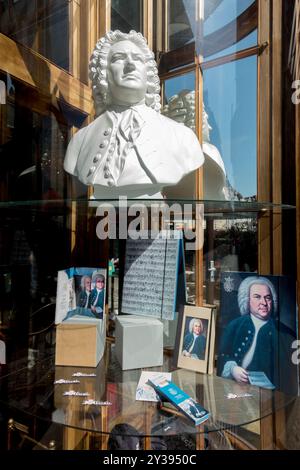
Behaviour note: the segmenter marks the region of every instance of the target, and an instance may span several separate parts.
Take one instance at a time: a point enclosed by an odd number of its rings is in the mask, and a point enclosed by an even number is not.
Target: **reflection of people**
[[[176,185],[183,177],[201,166],[204,160],[200,144],[194,133],[188,128],[160,114],[159,78],[153,54],[148,47],[145,38],[139,33],[132,31],[128,34],[117,31],[110,31],[98,42],[91,58],[90,70],[97,117],[94,122],[79,131],[70,142],[65,159],[64,166],[66,171],[76,176],[85,184],[94,186],[94,197],[125,195],[136,197],[162,197],[160,190],[165,186]]]
[[[275,376],[276,364],[276,346],[278,338],[274,320],[271,315],[276,315],[277,311],[277,296],[276,291],[272,283],[266,277],[249,276],[242,281],[238,290],[238,302],[241,316],[231,321],[224,331],[219,352],[219,371],[222,376],[228,378],[232,378],[238,382],[243,383],[248,383],[248,371],[261,371],[265,373],[271,382],[275,384],[277,380]]]
[[[95,280],[95,288],[91,290],[89,304],[92,311],[97,318],[103,318],[103,314],[104,302],[105,301],[104,296],[105,288],[104,290],[105,282],[105,277],[102,275],[96,275]]]
[[[205,355],[205,350],[206,342],[205,338],[202,334],[204,329],[203,324],[201,320],[193,317],[189,324],[189,332],[184,338],[182,355],[195,359],[204,359]]]
[[[77,305],[79,307],[85,308],[89,308],[89,299],[91,291],[91,280],[90,276],[84,275],[81,279],[81,290],[78,296]]]

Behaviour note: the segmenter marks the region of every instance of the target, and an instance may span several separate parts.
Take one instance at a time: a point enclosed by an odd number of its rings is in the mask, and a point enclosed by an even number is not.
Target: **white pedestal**
[[[115,344],[116,356],[123,370],[133,369],[145,367],[153,367],[163,365],[163,325],[161,321],[147,317],[132,315],[121,315],[116,318],[116,342]]]

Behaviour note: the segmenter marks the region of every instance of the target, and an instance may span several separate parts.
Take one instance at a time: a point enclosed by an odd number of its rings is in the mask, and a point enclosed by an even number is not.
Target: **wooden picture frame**
[[[191,370],[202,373],[209,373],[212,369],[211,363],[213,354],[210,352],[214,350],[215,327],[214,316],[215,310],[214,306],[197,307],[191,306],[185,306],[181,320],[178,324],[177,344],[175,346],[177,358],[177,367]],[[200,329],[199,340],[193,334],[198,332]]]

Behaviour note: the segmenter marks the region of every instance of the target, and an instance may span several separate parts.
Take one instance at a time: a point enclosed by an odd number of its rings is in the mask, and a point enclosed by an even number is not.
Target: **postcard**
[[[55,322],[57,324],[76,316],[103,319],[103,314],[105,310],[106,288],[106,270],[98,268],[72,268],[58,271],[56,309]]]

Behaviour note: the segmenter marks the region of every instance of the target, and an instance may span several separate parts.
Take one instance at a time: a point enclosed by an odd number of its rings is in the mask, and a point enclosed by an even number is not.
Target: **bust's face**
[[[269,287],[265,285],[255,284],[250,287],[250,313],[254,315],[255,317],[263,320],[267,320],[271,314],[272,306],[272,296]]]
[[[109,87],[111,94],[113,104],[129,105],[141,102],[145,98],[147,87],[147,71],[144,54],[137,45],[127,40],[123,40],[112,45],[108,57],[108,65],[107,72]]]

